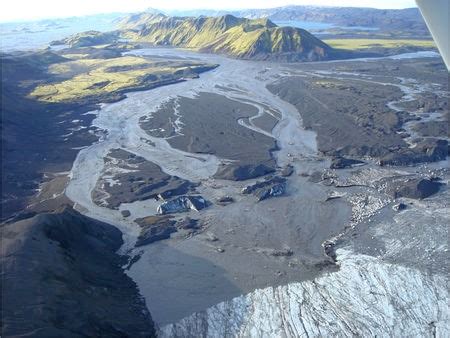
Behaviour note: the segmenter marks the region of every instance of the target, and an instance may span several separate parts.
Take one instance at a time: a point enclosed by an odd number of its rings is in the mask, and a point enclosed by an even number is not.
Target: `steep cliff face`
[[[53,214],[42,214],[10,224],[3,225],[1,233],[2,252],[1,256],[2,274],[2,336],[61,337],[150,337],[155,335],[152,320],[143,300],[139,295],[136,285],[121,269],[121,259],[115,252],[122,244],[121,232],[114,227],[85,217],[69,208]]]
[[[129,30],[124,34],[133,39],[158,45],[168,45],[194,49],[206,52],[220,53],[240,58],[250,58],[265,59],[282,57],[294,60],[317,60],[329,58],[333,51],[328,45],[305,30],[291,27],[279,27],[267,19],[257,19],[253,20],[235,17],[231,15],[226,15],[218,17],[168,17],[161,14],[151,15],[144,13],[140,15],[134,15],[124,18],[119,24],[122,29]]]
[[[223,337],[227,336],[240,337],[288,337],[349,336],[447,336],[450,332],[448,322],[448,293],[445,276],[427,274],[417,270],[383,262],[373,257],[365,255],[357,255],[347,250],[337,250],[340,261],[340,271],[333,273],[329,273],[315,280],[258,290],[246,295],[221,303],[202,312],[191,315],[177,323],[163,327],[160,333],[160,337]]]

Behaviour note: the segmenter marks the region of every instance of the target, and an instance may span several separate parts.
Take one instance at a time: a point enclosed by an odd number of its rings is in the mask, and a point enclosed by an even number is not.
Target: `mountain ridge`
[[[118,23],[119,28],[123,30],[122,34],[126,37],[139,42],[145,42],[155,45],[180,47],[194,49],[201,51],[227,55],[239,58],[250,59],[265,59],[282,58],[290,60],[298,60],[309,61],[327,59],[333,53],[333,49],[325,43],[304,29],[291,27],[279,27],[267,18],[255,19],[239,18],[229,14],[217,17],[170,17],[163,14],[142,13],[127,16]]]
[[[2,224],[1,231],[2,252],[0,258],[3,274],[9,277],[2,279],[4,290],[9,290],[2,295],[2,335],[9,337],[27,336],[44,337],[155,337],[155,326],[135,283],[122,269],[125,259],[116,253],[123,243],[121,232],[113,226],[84,216],[66,204],[58,208],[54,212],[42,213],[7,224]]]

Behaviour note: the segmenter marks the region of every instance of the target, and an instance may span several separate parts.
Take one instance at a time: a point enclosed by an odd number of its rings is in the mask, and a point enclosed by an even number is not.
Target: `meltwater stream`
[[[266,89],[266,85],[278,72],[272,63],[270,68],[264,68],[263,63],[237,60],[206,54],[200,54],[170,49],[155,48],[132,51],[137,55],[177,57],[200,59],[201,61],[220,64],[216,70],[201,74],[200,79],[191,80],[146,91],[127,94],[127,98],[119,102],[103,105],[101,109],[92,113],[97,115],[92,125],[105,132],[105,136],[98,142],[80,151],[73,165],[70,175],[70,180],[65,193],[75,203],[75,207],[88,216],[117,226],[124,234],[125,243],[123,250],[130,249],[134,244],[140,228],[132,221],[124,220],[119,211],[98,206],[93,202],[91,194],[103,170],[103,159],[111,149],[120,148],[144,158],[158,165],[168,174],[180,177],[195,183],[213,176],[222,160],[213,155],[201,154],[193,155],[171,147],[167,140],[148,135],[139,125],[139,119],[157,110],[160,105],[180,95],[186,97],[194,97],[201,92],[217,93],[232,99],[255,105],[258,110],[262,109],[256,102],[263,104],[280,113],[282,118],[272,132],[272,136],[276,139],[281,150],[275,154],[280,165],[287,163],[288,153],[294,153],[314,156],[318,152],[314,132],[303,130],[300,117],[295,107],[280,99]],[[243,126],[267,136],[267,132],[254,126],[241,123]],[[227,87],[241,89],[238,91],[229,91],[222,89]]]

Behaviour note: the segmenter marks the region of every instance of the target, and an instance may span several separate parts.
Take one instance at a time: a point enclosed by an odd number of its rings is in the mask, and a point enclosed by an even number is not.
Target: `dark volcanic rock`
[[[381,166],[388,165],[396,166],[409,165],[420,163],[433,162],[445,160],[448,155],[448,149],[449,145],[447,140],[425,139],[426,140],[419,141],[413,149],[408,148],[393,152],[381,158],[379,162]]]
[[[25,336],[42,337],[154,337],[155,333],[151,318],[135,284],[122,270],[123,259],[115,253],[122,244],[122,234],[113,226],[90,219],[69,208],[56,213],[39,214],[31,218],[4,225],[1,230],[2,300],[2,336],[9,337]]]
[[[286,189],[286,179],[281,177],[276,176],[265,181],[259,182],[252,185],[246,186],[242,191],[243,194],[252,194],[258,198],[258,202],[268,198],[283,195]]]
[[[337,259],[336,248],[337,243],[336,240],[327,240],[322,243],[322,248],[323,246],[325,256],[329,257],[333,263],[336,263]]]
[[[208,206],[207,201],[200,196],[180,196],[168,201],[164,202],[158,206],[157,210],[159,214],[166,215],[164,214],[184,212],[192,210],[198,211]]]
[[[197,219],[192,219],[188,217],[184,218],[185,219],[180,220],[176,223],[176,227],[180,229],[188,230],[193,229],[197,229],[200,227]]]
[[[122,210],[121,213],[122,216],[125,217],[129,217],[131,214],[129,210]]]
[[[331,171],[327,170],[323,170],[321,171],[315,171],[309,176],[308,181],[309,181],[313,183],[321,183],[325,185],[331,185],[335,183],[336,175]]]
[[[231,165],[220,166],[218,170],[214,176],[216,178],[229,180],[240,181],[254,178],[266,175],[275,171],[274,167],[262,164],[258,164],[236,165],[231,164]]]
[[[356,165],[361,165],[365,163],[365,162],[358,160],[350,159],[342,157],[335,157],[334,159],[333,157],[330,167],[330,169],[338,169],[351,168]]]
[[[308,181],[314,183],[318,183],[324,180],[323,173],[320,171],[313,171],[315,172],[311,173],[308,179]]]
[[[221,205],[225,205],[231,203],[235,202],[234,201],[234,199],[230,196],[223,196],[217,199],[217,203]]]
[[[382,181],[383,190],[394,198],[399,198],[403,197],[417,199],[422,199],[430,196],[438,192],[442,184],[428,179],[417,177],[396,177],[394,178],[390,178]]]
[[[269,253],[273,256],[278,257],[288,257],[292,256],[294,252],[289,248],[283,248],[285,249],[274,250],[271,252]]]
[[[407,207],[407,205],[403,203],[399,203],[397,204],[392,207],[393,209],[393,210],[397,211],[401,211],[406,209]]]
[[[177,232],[176,221],[170,216],[150,216],[148,217],[142,218],[134,220],[142,227],[141,232],[137,239],[135,246],[137,247],[153,243],[154,242],[170,238],[171,233]]]
[[[294,167],[291,165],[289,164],[287,165],[281,170],[280,175],[284,177],[288,177],[292,175],[294,171]]]
[[[255,196],[257,197],[259,201],[261,201],[268,198],[273,197],[281,196],[285,192],[286,184],[284,183],[276,183],[267,188],[259,189],[255,192]]]

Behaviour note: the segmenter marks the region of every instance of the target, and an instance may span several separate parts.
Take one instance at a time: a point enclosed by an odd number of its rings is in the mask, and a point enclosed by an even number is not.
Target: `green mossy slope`
[[[278,57],[294,60],[318,60],[328,58],[333,49],[325,43],[305,30],[291,27],[279,27],[267,19],[259,19],[253,20],[226,15],[219,17],[168,17],[161,14],[152,15],[147,13],[132,15],[121,20],[122,35],[136,41],[150,43],[156,45],[163,45],[195,49],[200,51],[224,54],[240,58],[247,58],[266,59]]]

